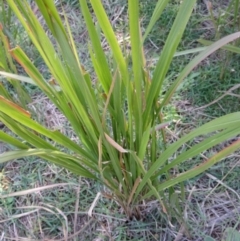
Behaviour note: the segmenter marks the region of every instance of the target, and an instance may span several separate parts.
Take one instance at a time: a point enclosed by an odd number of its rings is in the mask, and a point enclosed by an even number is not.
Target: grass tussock
[[[96,199],[98,193],[108,193],[108,189],[104,188],[97,182],[84,178],[80,178],[64,169],[44,161],[40,158],[24,158],[1,165],[0,180],[0,240],[99,240],[164,240],[185,241],[196,240],[200,241],[211,240],[222,240],[226,228],[231,227],[240,231],[240,185],[238,179],[240,170],[239,153],[234,153],[230,157],[214,166],[207,172],[190,181],[185,182],[185,202],[178,203],[174,199],[170,200],[174,211],[178,213],[180,204],[185,222],[179,224],[175,218],[170,222],[163,214],[161,207],[157,201],[142,202],[138,207],[141,219],[127,219],[122,208],[112,199],[101,195]],[[198,126],[216,117],[239,110],[239,55],[221,49],[198,66],[180,87],[169,108],[164,109],[165,114],[172,123],[167,129],[167,140],[171,143]],[[197,3],[178,50],[181,51],[203,46],[198,43],[197,39],[202,38],[213,41],[238,28],[238,19],[234,11],[235,1],[212,1],[212,7],[206,0]],[[45,95],[40,94],[39,89],[33,89],[26,87],[32,98],[32,102],[29,107],[35,114],[34,118],[48,128],[58,130],[74,141],[79,140],[67,120]],[[95,79],[89,56],[86,52],[88,35],[82,21],[82,17],[76,1],[63,1],[65,11],[59,14],[68,18],[80,58],[86,69]],[[171,1],[158,23],[154,28],[146,42],[146,55],[150,68],[156,61],[156,54],[161,53],[165,38],[169,31],[168,25],[174,18],[180,1]],[[126,24],[127,16],[126,1],[104,1],[107,12],[116,31],[119,41],[125,42],[129,41]],[[50,77],[43,62],[32,45],[25,44],[26,36],[15,27],[15,35],[20,36],[17,40],[23,47],[33,61],[46,76]],[[170,69],[172,76],[162,89],[167,90],[171,83],[186,63],[193,58],[195,54],[175,57]],[[212,148],[195,159],[187,162],[174,169],[172,175],[187,170],[192,166],[218,150]],[[141,26],[151,17],[154,1],[141,1]],[[11,146],[0,143],[0,153],[11,150]],[[109,50],[109,46],[103,39],[102,44],[105,50]],[[6,126],[0,124],[0,130],[7,130]],[[215,103],[214,100],[226,95]],[[202,140],[194,139],[196,143]]]

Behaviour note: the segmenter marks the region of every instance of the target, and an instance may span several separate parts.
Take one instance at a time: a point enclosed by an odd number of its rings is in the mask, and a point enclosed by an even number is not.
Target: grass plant
[[[46,80],[19,47],[9,50],[12,55],[24,69],[30,78],[24,77],[25,81],[38,85],[70,122],[77,137],[77,141],[73,141],[58,130],[50,130],[30,118],[30,114],[20,107],[15,105],[6,98],[1,97],[1,121],[21,139],[14,139],[8,134],[1,132],[0,139],[20,149],[1,154],[1,162],[28,156],[36,156],[59,165],[79,175],[97,180],[108,188],[101,192],[106,197],[117,201],[129,217],[140,218],[139,206],[144,200],[154,198],[158,199],[162,208],[169,218],[174,215],[181,221],[181,210],[177,208],[173,210],[173,206],[178,206],[175,190],[182,190],[179,195],[184,201],[183,182],[199,174],[239,148],[238,141],[207,158],[199,165],[175,175],[174,170],[178,165],[198,155],[202,152],[238,134],[239,130],[239,113],[234,113],[214,120],[192,131],[173,143],[167,143],[165,130],[167,125],[161,112],[164,106],[167,106],[176,89],[191,70],[204,59],[219,48],[239,37],[239,33],[233,34],[214,43],[197,56],[186,66],[166,92],[164,96],[160,96],[172,60],[196,1],[183,1],[164,46],[153,73],[149,72],[144,58],[143,43],[168,1],[159,1],[152,16],[151,20],[142,38],[139,25],[138,2],[129,1],[129,30],[131,50],[130,57],[124,52],[124,46],[120,46],[100,1],[90,1],[98,22],[97,29],[94,25],[88,7],[84,0],[80,1],[90,38],[89,51],[100,89],[96,87],[80,62],[67,21],[65,29],[59,14],[52,2],[46,1],[36,1],[49,29],[57,42],[57,46],[53,45],[39,23],[26,1],[7,1],[24,26],[52,75],[52,79]],[[100,35],[100,28],[108,42],[112,55],[111,61],[107,59],[101,46]],[[206,135],[201,143],[190,142],[196,137]],[[21,80],[19,76],[10,75],[13,78]],[[4,77],[10,74],[1,72]],[[176,209],[180,212],[176,216]]]
[[[7,8],[3,1],[2,0],[0,3],[0,70],[8,72],[17,74],[18,72],[16,64],[8,51],[10,47],[10,44],[8,36],[9,31],[12,20],[11,21],[12,14],[11,8]],[[0,94],[6,98],[12,101],[19,103],[22,107],[27,108],[27,103],[31,102],[31,98],[30,97],[20,82],[10,78],[6,78],[5,81],[2,77],[1,79],[0,86]],[[12,35],[10,36],[14,35],[14,30],[12,30]],[[4,25],[4,29],[6,30],[3,30],[3,24]]]

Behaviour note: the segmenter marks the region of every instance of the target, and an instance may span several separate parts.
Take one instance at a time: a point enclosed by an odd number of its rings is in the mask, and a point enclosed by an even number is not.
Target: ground
[[[157,201],[143,203],[140,209],[142,213],[140,220],[128,220],[115,201],[100,196],[93,208],[92,216],[88,213],[98,193],[102,191],[102,186],[88,179],[80,178],[65,170],[39,159],[33,158],[15,160],[1,166],[0,181],[0,240],[132,240],[191,241],[189,240],[206,241],[222,240],[226,228],[232,227],[240,231],[240,166],[239,153],[235,153],[198,177],[185,183],[186,203],[182,206],[185,223],[180,226],[175,220],[171,223],[162,212]],[[223,50],[214,54],[197,67],[179,88],[169,108],[165,109],[165,117],[174,123],[169,131],[169,141],[173,141],[191,129],[214,118],[230,112],[239,111],[239,79],[240,55]],[[239,15],[235,22],[234,7],[235,1],[204,1],[198,1],[178,50],[178,52],[202,46],[197,40],[201,38],[212,41],[239,30]],[[38,110],[36,118],[50,128],[59,129],[74,140],[74,132],[61,114],[38,89],[26,86],[34,101],[28,107]],[[149,67],[154,66],[157,58],[178,8],[179,1],[171,0],[163,15],[156,25],[146,43],[146,53]],[[85,51],[87,44],[87,34],[84,27],[77,1],[66,0],[64,6],[72,28],[82,62],[87,71],[91,72],[91,66]],[[127,9],[125,0],[105,0],[105,6],[114,27],[120,39],[124,37],[126,32]],[[147,25],[156,1],[141,1],[142,29]],[[178,73],[194,54],[190,54],[176,57],[171,69],[173,80]],[[32,45],[22,45],[30,55],[36,65],[44,72],[44,65]],[[179,167],[185,170],[197,163],[198,159],[187,161]],[[11,148],[0,142],[0,153]],[[17,40],[21,45],[25,41],[23,33]],[[223,95],[225,97],[215,103],[214,101]],[[204,153],[198,158],[202,158],[209,153]],[[108,46],[103,41],[106,51]],[[212,153],[219,150],[213,148]],[[33,3],[33,9],[38,13]]]

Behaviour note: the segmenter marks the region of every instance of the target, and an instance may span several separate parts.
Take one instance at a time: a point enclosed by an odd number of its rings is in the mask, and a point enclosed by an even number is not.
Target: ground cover
[[[10,193],[22,190],[29,190],[1,200],[1,213],[0,230],[2,229],[2,240],[27,238],[29,240],[51,240],[55,239],[74,240],[211,240],[210,237],[220,241],[227,226],[239,229],[239,188],[238,174],[240,170],[239,158],[237,154],[215,166],[210,170],[196,179],[187,182],[187,201],[183,211],[186,218],[186,226],[180,227],[175,223],[173,228],[159,211],[157,202],[143,203],[143,220],[127,220],[122,211],[113,201],[100,198],[94,207],[93,217],[89,217],[88,212],[97,194],[101,189],[98,184],[86,179],[81,179],[64,170],[40,160],[32,158],[26,160],[14,161],[4,166],[1,177],[2,189]],[[216,116],[238,110],[238,96],[229,95],[215,104],[203,109],[196,109],[218,98],[226,91],[238,83],[239,77],[239,55],[231,54],[222,50],[200,65],[181,87],[170,108],[165,112],[174,123],[169,131],[169,140],[178,138],[182,133]],[[205,1],[199,2],[194,12],[179,51],[201,46],[197,41],[198,37],[213,40],[220,36],[216,36],[216,30]],[[48,101],[44,96],[39,96],[38,90],[34,90],[32,108],[38,108],[40,113],[45,113],[44,117],[39,115],[49,128],[62,128],[65,133],[75,139],[74,134],[61,115]],[[168,26],[174,18],[178,5],[178,1],[172,1],[148,41],[148,60],[150,65],[154,63],[154,53],[161,51],[162,42],[168,30]],[[69,1],[65,8],[70,20],[72,17],[72,28],[76,31],[75,35],[79,40],[79,50],[88,67],[88,56],[84,56],[84,50],[86,46],[84,29],[79,18],[79,8]],[[119,33],[119,37],[124,40],[124,33],[126,13],[125,1],[106,1],[106,7],[112,15],[112,21]],[[174,78],[185,63],[193,56],[185,55],[176,58],[171,70]],[[142,15],[143,23],[150,15],[155,1],[142,1]],[[218,25],[220,29],[219,34],[225,34],[225,26],[231,26],[231,17],[225,17],[220,14]],[[230,2],[213,2],[214,14],[223,13]],[[41,65],[41,61],[33,51],[32,57],[37,65]],[[192,164],[192,161],[179,168],[187,169]],[[1,145],[3,151],[8,147]],[[231,31],[235,31],[235,24]],[[91,71],[90,65],[87,70]],[[39,187],[45,189],[40,191]]]

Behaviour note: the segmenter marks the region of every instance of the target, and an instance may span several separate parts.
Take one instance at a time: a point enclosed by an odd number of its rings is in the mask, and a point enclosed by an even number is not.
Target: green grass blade
[[[17,69],[15,65],[14,64],[12,57],[9,50],[10,50],[10,43],[3,31],[3,28],[0,23],[0,70],[5,70],[3,71],[17,73]],[[7,78],[7,79],[12,85],[16,93],[16,96],[15,101],[16,101],[20,102],[23,107],[26,108],[27,108],[27,104],[31,102],[31,98],[28,93],[27,93],[23,87],[20,82],[16,81],[15,80],[8,77]],[[10,99],[12,99],[11,96]]]
[[[84,157],[89,158],[89,154],[68,138],[59,132],[57,131],[50,131],[31,119],[29,115],[24,110],[3,98],[0,98],[0,111],[1,111],[12,118],[14,120],[31,129],[38,133],[43,135],[70,149],[75,151],[80,154]]]
[[[152,15],[148,26],[147,27],[143,37],[143,42],[144,42],[146,38],[151,31],[153,27],[157,21],[160,17],[167,4],[170,1],[168,0],[160,0],[162,1],[158,1],[156,6]]]
[[[79,165],[80,161],[72,156],[58,151],[54,151],[45,149],[30,149],[26,150],[23,150],[11,151],[4,153],[0,154],[0,163],[3,163],[12,160],[24,157],[33,156],[38,156],[48,160],[49,158],[53,163],[55,158],[55,163],[70,170],[75,173],[84,177],[90,178],[97,179],[97,178],[83,167]]]
[[[184,181],[194,177],[198,175],[208,169],[215,164],[235,151],[237,151],[240,147],[240,140],[236,141],[232,144],[216,154],[212,157],[203,163],[190,170],[180,174],[177,177],[165,182],[164,183],[159,185],[157,188],[158,191],[163,190],[170,187],[180,183]],[[151,196],[149,192],[145,197]]]
[[[0,75],[4,76],[4,77],[13,79],[18,80],[25,83],[31,84],[37,86],[39,86],[33,81],[34,80],[28,77],[24,76],[23,76],[16,74],[9,73],[4,71],[0,71]]]
[[[140,193],[144,186],[147,182],[162,165],[165,164],[168,159],[173,156],[176,151],[187,142],[200,135],[202,135],[210,133],[219,130],[225,129],[229,127],[230,126],[239,126],[240,122],[240,112],[235,112],[237,113],[229,114],[227,115],[216,119],[207,123],[191,132],[180,139],[176,142],[170,145],[160,156],[153,164],[143,178],[135,193],[135,199],[139,193]],[[211,143],[208,145],[211,146]],[[236,127],[236,131],[238,127]],[[205,147],[208,148],[208,146]]]
[[[222,47],[220,48],[234,53],[240,54],[240,48],[235,46],[229,45],[225,45]],[[214,42],[212,41],[201,39],[199,39],[198,42],[206,46],[212,45]]]
[[[69,105],[76,108],[78,111],[76,112],[79,116],[80,119],[85,126],[85,130],[87,131],[88,137],[92,143],[97,142],[97,139],[95,131],[86,109],[79,101],[77,96],[77,92],[74,90],[73,86],[69,86],[69,84],[62,83],[61,88],[63,92],[63,99],[55,88],[51,88],[49,84],[44,80],[42,76],[39,72],[33,65],[27,56],[23,52],[20,48],[16,48],[12,50],[13,57],[20,63],[27,73],[48,96],[68,118],[71,122],[77,134],[79,134],[79,138],[81,138],[82,132],[78,127],[79,125],[78,121],[75,116],[75,114],[72,114],[71,110],[69,109]],[[79,133],[80,130],[80,135]]]
[[[234,125],[219,133],[212,136],[213,137],[208,138],[196,145],[192,146],[189,150],[185,151],[181,151],[183,152],[178,156],[173,161],[162,168],[153,177],[153,179],[169,170],[173,167],[185,161],[186,161],[204,151],[209,149],[218,144],[222,143],[222,142],[231,138],[234,137],[240,133],[240,128],[238,128],[238,123],[235,127]]]
[[[0,131],[0,139],[1,141],[11,145],[17,147],[21,149],[28,149],[28,146],[19,141],[15,138],[7,134],[2,131]]]
[[[96,30],[90,13],[87,4],[85,0],[79,0],[81,6],[81,10],[83,15],[86,22],[87,27],[90,39],[91,39],[91,43],[95,57],[94,59],[96,60],[95,65],[95,70],[102,85],[106,93],[108,93],[111,84],[111,80],[112,80],[110,71],[107,62],[105,55],[103,51],[99,37]]]
[[[0,120],[15,134],[23,140],[28,144],[32,146],[32,147],[48,149],[57,150],[57,149],[48,142],[42,138],[40,136],[37,132],[26,127],[25,127],[20,123],[18,123],[14,120],[3,113],[0,113]]]
[[[142,70],[144,66],[143,65],[143,58],[142,54],[143,52],[141,46],[141,40],[139,22],[139,1],[133,1],[129,0],[128,3],[129,11],[129,25],[130,29],[131,49],[131,53],[133,69],[134,89],[133,95],[134,101],[134,113],[133,111],[135,121],[136,129],[136,141],[137,149],[140,147],[141,139],[143,133],[142,126],[142,113],[143,109],[142,104],[142,85],[143,81]]]
[[[139,150],[138,156],[140,160],[144,160],[145,155],[147,150],[147,146],[149,143],[150,136],[151,132],[151,125],[149,125],[149,126],[143,134],[142,141],[141,139],[141,144]]]
[[[125,84],[126,85],[127,78],[128,76],[127,71],[127,67],[121,49],[119,45],[115,34],[110,23],[105,11],[101,2],[101,0],[90,0],[92,6],[96,15],[99,24],[111,48],[113,55],[118,66],[122,77]]]
[[[37,3],[38,7],[46,22],[49,28],[53,34],[56,39],[57,39],[57,32],[55,26],[57,25],[61,28],[61,32],[65,34],[65,38],[67,38],[67,35],[61,19],[55,6],[54,1],[44,0],[36,0],[35,2]],[[54,18],[51,17],[54,16]]]
[[[170,65],[179,43],[181,41],[183,33],[185,29],[192,12],[196,0],[184,0],[181,4],[179,11],[172,27],[165,44],[153,75],[152,81],[148,96],[146,102],[146,109],[143,116],[144,120],[144,125],[148,125],[149,119],[152,115],[151,116],[152,109],[155,104],[154,102],[157,98],[161,89],[163,82],[168,71]]]
[[[224,239],[221,241],[236,241],[240,240],[240,234],[238,230],[237,229],[228,227],[224,232],[224,236],[223,234]]]
[[[178,77],[171,86],[167,93],[166,94],[163,101],[162,100],[161,106],[168,104],[172,96],[175,92],[180,83],[184,80],[184,79],[200,62],[206,58],[211,54],[228,43],[240,37],[240,32],[239,32],[232,34],[225,37],[212,44],[212,45],[208,47],[193,59],[184,69],[180,74]]]

